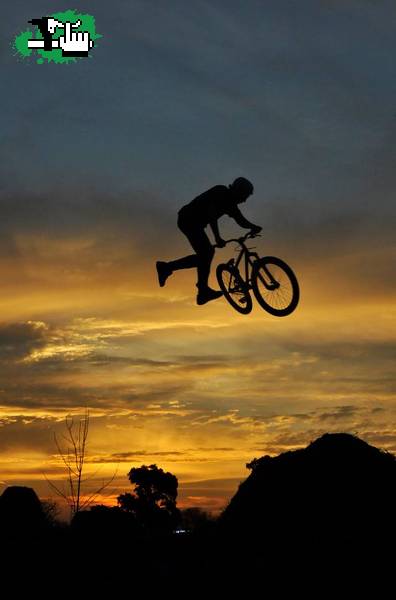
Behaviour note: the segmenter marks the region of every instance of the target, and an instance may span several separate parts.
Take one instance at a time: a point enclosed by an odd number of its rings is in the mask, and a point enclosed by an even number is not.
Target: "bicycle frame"
[[[237,239],[227,240],[227,243],[232,242],[237,242],[241,247],[237,260],[233,258],[228,261],[227,264],[234,267],[239,270],[240,273],[248,287],[248,289],[252,289],[251,275],[254,264],[254,262],[260,259],[259,255],[255,252],[253,252],[246,246],[245,241],[248,236]],[[264,265],[263,269],[270,282],[270,283],[264,280],[259,271],[257,271],[257,276],[266,288],[271,291],[278,288],[279,284]],[[244,275],[239,268],[239,266],[243,261]]]

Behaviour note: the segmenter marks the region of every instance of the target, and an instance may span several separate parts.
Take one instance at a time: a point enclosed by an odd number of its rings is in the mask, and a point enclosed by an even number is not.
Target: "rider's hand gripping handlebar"
[[[240,238],[235,239],[224,240],[225,244],[231,243],[232,242],[236,242],[240,244],[244,242],[248,239],[251,239],[256,237],[260,237],[262,235],[259,233],[253,233],[250,231],[245,234],[245,235],[240,237]],[[214,248],[221,248],[225,246],[220,246],[216,244],[213,245]]]

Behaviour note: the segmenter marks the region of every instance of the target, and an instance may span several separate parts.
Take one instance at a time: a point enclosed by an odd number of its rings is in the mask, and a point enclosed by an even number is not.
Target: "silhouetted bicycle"
[[[226,243],[235,242],[239,243],[239,255],[237,259],[232,258],[226,263],[222,263],[217,266],[216,274],[219,285],[225,297],[234,309],[243,314],[247,314],[251,312],[253,304],[250,294],[251,289],[262,308],[271,314],[279,317],[291,314],[295,309],[299,301],[300,293],[297,279],[291,268],[279,258],[271,256],[260,258],[256,252],[251,252],[245,243],[246,239],[257,237],[257,234],[248,233],[237,239],[226,240]],[[239,266],[242,261],[244,262],[244,277],[240,273]]]

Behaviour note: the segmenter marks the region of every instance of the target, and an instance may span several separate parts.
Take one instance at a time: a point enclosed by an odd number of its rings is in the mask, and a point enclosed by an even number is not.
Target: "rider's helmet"
[[[247,179],[243,177],[239,177],[228,187],[238,195],[246,198],[252,194],[254,190],[253,184]]]

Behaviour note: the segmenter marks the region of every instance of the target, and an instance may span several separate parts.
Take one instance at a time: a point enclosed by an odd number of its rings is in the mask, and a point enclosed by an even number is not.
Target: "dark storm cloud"
[[[386,363],[395,359],[395,346],[393,340],[366,340],[363,344],[361,339],[342,341],[336,341],[309,339],[304,341],[300,339],[291,341],[285,340],[283,344],[284,350],[288,349],[292,352],[301,353],[301,355],[309,355],[314,356],[324,361],[343,361],[348,360],[348,364],[358,363],[363,360]]]
[[[173,451],[153,452],[141,450],[143,451],[139,451],[120,453],[116,453],[108,455],[109,456],[94,457],[89,460],[90,463],[96,463],[101,464],[110,462],[125,463],[129,463],[138,459],[144,460],[147,459],[152,460],[157,460],[158,458],[165,459],[169,461],[174,461],[181,458],[186,461],[186,457],[183,452]]]
[[[173,366],[174,363],[170,361],[161,361],[143,358],[139,359],[132,359],[127,357],[119,356],[113,356],[102,354],[96,354],[92,353],[89,357],[84,360],[94,366],[107,366],[113,364],[123,364],[127,366],[152,367],[168,367]]]
[[[316,410],[309,413],[294,413],[289,416],[298,421],[311,421],[318,420],[316,421],[337,420],[346,420],[354,418],[359,415],[377,415],[386,411],[386,409],[382,407],[377,407],[369,408],[356,405],[343,405],[339,406],[336,406],[324,411]],[[275,417],[279,417],[282,415],[275,415]]]
[[[91,463],[124,462],[129,462],[138,458],[155,458],[159,457],[173,461],[177,461],[181,459],[184,461],[198,460],[200,463],[211,458],[206,459],[204,458],[194,459],[193,455],[198,452],[206,452],[210,454],[213,452],[234,452],[235,448],[210,447],[198,448],[188,448],[181,451],[154,451],[140,450],[110,454],[106,456],[103,456],[90,458]]]
[[[317,415],[318,421],[337,420],[344,420],[352,418],[356,416],[362,410],[358,406],[347,405],[345,406],[340,406],[330,412],[325,412]]]
[[[154,368],[167,368],[177,366],[173,361],[159,361],[145,358],[135,359],[123,356],[100,354],[93,350],[83,355],[68,356],[62,355],[47,357],[43,357],[29,364],[26,369],[32,373],[45,373],[48,369],[58,371],[56,372],[67,371],[74,372],[79,371],[84,367],[95,367],[102,368],[114,366],[125,367],[147,367],[147,369]]]
[[[3,407],[21,409],[33,409],[42,410],[49,409],[53,412],[88,406],[92,408],[114,411],[125,409],[138,410],[144,409],[150,404],[159,402],[159,409],[162,402],[172,401],[181,396],[190,388],[189,383],[171,384],[162,383],[160,388],[147,386],[141,386],[138,391],[131,390],[131,386],[125,385],[112,384],[110,375],[108,385],[89,385],[89,379],[84,387],[77,385],[66,385],[61,382],[48,383],[32,383],[26,375],[20,372],[20,382],[11,384],[7,378],[0,381],[1,389],[1,403]],[[163,413],[177,416],[178,409],[170,406],[163,408]],[[159,410],[151,409],[153,414]]]
[[[43,417],[34,417],[22,414],[15,417],[0,419],[0,452],[14,451],[41,452],[56,453],[56,448],[54,441],[54,432],[58,431],[64,427],[63,424],[59,424],[55,419]]]
[[[207,354],[203,355],[176,355],[175,358],[179,364],[193,364],[208,363],[216,365],[226,362],[230,361],[230,356],[223,354]]]
[[[33,350],[37,350],[45,346],[47,342],[48,332],[48,328],[45,323],[39,322],[30,321],[7,324],[0,324],[0,361],[12,361],[19,360],[29,355]]]
[[[231,360],[226,358],[222,361],[211,361],[210,359],[200,358],[192,359],[188,361],[156,360],[145,358],[131,358],[124,356],[119,356],[102,354],[98,354],[93,351],[80,356],[78,355],[74,356],[62,355],[39,358],[25,365],[25,370],[26,374],[35,375],[50,373],[53,371],[60,373],[66,371],[71,373],[76,372],[80,372],[83,368],[130,367],[136,367],[141,368],[148,372],[154,372],[154,370],[165,369],[169,372],[176,371],[182,373],[196,372],[214,369],[218,367],[224,368],[233,368]],[[26,353],[25,358],[30,354]]]
[[[368,372],[380,367],[392,374],[395,355],[395,346],[393,340],[365,338],[363,342],[359,334],[366,331],[346,333],[343,329],[336,331],[336,339],[328,339],[327,334],[318,334],[315,330],[307,329],[305,333],[301,332],[300,336],[279,336],[277,332],[266,332],[266,343],[264,347],[261,337],[254,335],[254,326],[246,329],[245,338],[242,334],[235,342],[239,344],[242,356],[247,360],[252,360],[258,355],[263,362],[263,372],[265,372],[266,362],[271,360],[275,362],[279,359],[286,359],[289,369],[305,371],[311,369],[313,364],[317,364],[315,368],[340,367],[339,375],[343,372],[343,367],[352,369],[358,367],[360,372],[362,367]],[[371,316],[375,319],[375,307]]]
[[[112,460],[118,460],[122,461],[130,459],[131,457],[140,456],[176,456],[183,455],[183,452],[176,451],[152,452],[142,450],[138,451],[111,454],[109,457]]]
[[[209,357],[203,356],[179,357],[174,360],[155,360],[147,358],[130,358],[126,356],[121,356],[97,353],[93,350],[85,355],[68,357],[62,356],[44,357],[32,363],[29,368],[34,372],[44,371],[49,367],[74,370],[74,367],[78,369],[84,366],[100,367],[98,368],[111,366],[140,367],[149,369],[162,369],[184,371],[197,371],[219,367],[223,367],[232,366],[230,357]],[[111,342],[120,342],[120,338],[114,337]],[[125,341],[124,336],[121,340]]]

